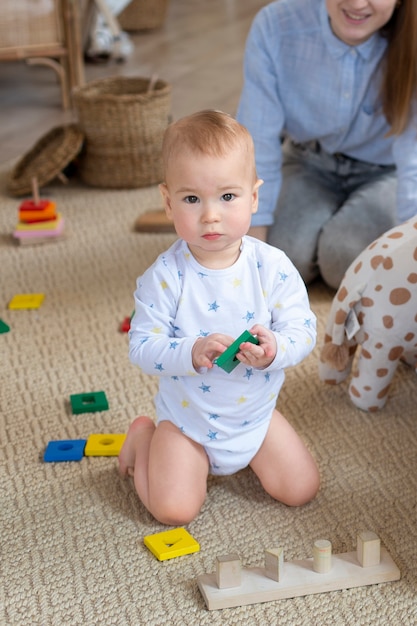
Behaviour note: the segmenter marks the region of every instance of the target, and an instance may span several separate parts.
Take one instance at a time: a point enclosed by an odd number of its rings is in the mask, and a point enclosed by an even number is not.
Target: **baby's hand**
[[[223,334],[215,333],[204,337],[199,337],[192,347],[192,357],[193,365],[196,370],[200,368],[213,368],[213,361],[225,351],[233,342],[233,338]]]
[[[237,353],[236,357],[240,362],[253,367],[261,369],[269,366],[275,358],[277,350],[276,340],[274,334],[271,330],[267,329],[261,325],[257,324],[250,329],[251,334],[256,335],[259,342],[259,345],[248,342],[243,342],[240,347],[240,351]]]

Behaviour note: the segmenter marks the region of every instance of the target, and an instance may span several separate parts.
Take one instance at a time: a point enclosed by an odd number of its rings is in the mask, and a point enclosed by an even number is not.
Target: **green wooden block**
[[[252,335],[249,331],[245,330],[229,347],[225,352],[215,359],[214,363],[229,373],[241,362],[236,358],[236,355],[239,351],[240,345],[244,342],[250,342],[254,344],[259,344],[259,341],[256,336]]]
[[[10,327],[2,320],[0,318],[0,334],[2,334],[6,333],[10,331]]]
[[[100,392],[95,392],[76,394],[70,395],[70,400],[73,414],[87,413],[92,412],[104,411],[109,409],[109,405],[104,391],[98,391]]]

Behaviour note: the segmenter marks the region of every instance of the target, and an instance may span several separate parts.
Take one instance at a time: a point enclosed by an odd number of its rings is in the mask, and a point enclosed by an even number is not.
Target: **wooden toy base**
[[[155,233],[175,233],[175,229],[172,221],[168,220],[164,209],[157,209],[148,211],[138,217],[134,224],[134,229],[136,232]]]
[[[277,582],[265,576],[265,569],[260,567],[247,569],[242,569],[242,581],[240,586],[226,589],[219,589],[216,583],[216,573],[200,575],[197,579],[198,585],[209,610],[221,609],[302,596],[375,584],[394,581],[400,579],[400,571],[385,548],[381,548],[381,559],[379,564],[365,568],[360,566],[357,560],[356,551],[332,556],[332,569],[327,574],[318,574],[313,569],[313,558],[284,562],[282,581]]]

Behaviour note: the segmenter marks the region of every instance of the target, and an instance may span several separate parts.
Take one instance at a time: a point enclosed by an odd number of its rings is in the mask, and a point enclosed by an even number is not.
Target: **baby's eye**
[[[191,195],[184,197],[184,201],[187,203],[194,204],[198,202],[198,200],[197,196]]]
[[[228,202],[234,199],[234,197],[235,197],[233,193],[225,193],[224,195],[223,193],[222,199]]]

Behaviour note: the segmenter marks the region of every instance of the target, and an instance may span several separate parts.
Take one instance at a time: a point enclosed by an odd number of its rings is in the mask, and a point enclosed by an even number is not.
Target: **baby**
[[[275,408],[279,392],[284,380],[284,369],[301,361],[314,348],[316,337],[316,318],[310,309],[305,286],[298,272],[283,252],[247,235],[252,215],[257,210],[259,189],[262,183],[256,173],[253,142],[247,130],[229,115],[216,111],[204,111],[183,118],[167,127],[163,144],[164,182],[160,187],[167,216],[172,219],[179,238],[138,280],[135,295],[135,311],[130,328],[130,359],[146,373],[159,376],[159,389],[156,400],[157,425],[147,416],[138,417],[131,425],[119,457],[120,474],[132,476],[139,498],[157,520],[168,525],[186,525],[198,514],[205,500],[208,474],[229,475],[250,466],[269,495],[287,505],[300,506],[315,497],[319,486],[319,474],[316,464],[306,446],[283,415]],[[256,336],[258,343],[242,342],[236,357],[240,363],[228,374],[215,361],[245,330]]]

